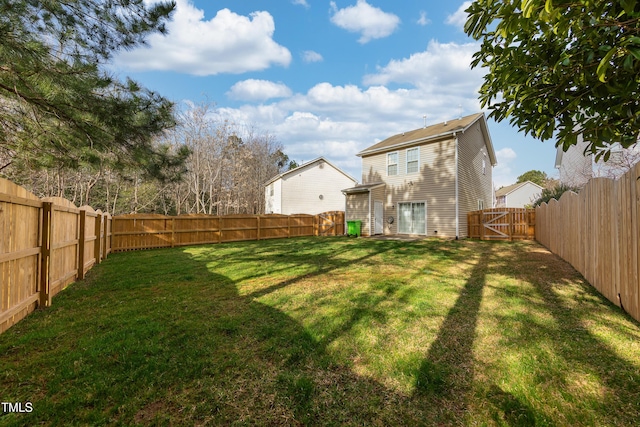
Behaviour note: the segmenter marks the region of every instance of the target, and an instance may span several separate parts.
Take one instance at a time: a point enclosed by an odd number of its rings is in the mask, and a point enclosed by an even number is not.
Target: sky
[[[146,46],[119,53],[111,65],[113,72],[121,78],[130,77],[185,108],[194,104],[210,103],[215,105],[214,115],[275,136],[287,155],[300,164],[323,156],[359,181],[361,177],[361,159],[355,155],[367,147],[396,134],[453,119],[482,111],[477,95],[485,70],[470,68],[471,57],[480,45],[463,32],[468,2],[426,0],[304,0],[244,1],[177,0],[177,7],[167,25],[168,35],[154,34],[147,38]],[[515,183],[518,176],[531,169],[544,171],[551,177],[556,176],[554,141],[539,141],[520,133],[506,121],[498,123],[490,119],[488,125],[498,162],[492,173],[496,188]]]

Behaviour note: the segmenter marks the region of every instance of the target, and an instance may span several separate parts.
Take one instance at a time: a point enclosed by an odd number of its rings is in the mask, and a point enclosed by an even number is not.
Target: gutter
[[[456,230],[455,232],[456,236],[455,239],[458,240],[459,238],[459,178],[458,163],[459,155],[458,151],[459,142],[457,133],[454,132],[455,142],[455,226]]]
[[[449,131],[436,135],[420,138],[409,141],[402,142],[391,146],[379,148],[375,150],[367,151],[363,151],[355,155],[361,157],[368,155],[375,154],[381,152],[393,150],[416,144],[422,142],[427,142],[431,140],[436,140],[447,136],[454,135],[462,129],[459,128],[453,131]]]

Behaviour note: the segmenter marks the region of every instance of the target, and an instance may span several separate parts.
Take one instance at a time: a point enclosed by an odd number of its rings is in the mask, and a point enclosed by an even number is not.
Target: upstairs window
[[[395,152],[393,153],[389,153],[387,159],[387,175],[389,176],[394,175],[398,175],[398,154],[399,153]]]
[[[413,148],[406,151],[407,160],[407,164],[406,168],[407,174],[412,173],[417,173],[419,170],[419,148]]]

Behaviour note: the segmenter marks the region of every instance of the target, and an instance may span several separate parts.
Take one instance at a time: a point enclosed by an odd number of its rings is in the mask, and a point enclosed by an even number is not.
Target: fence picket
[[[7,180],[0,178],[0,334],[38,307],[50,307],[53,296],[90,269],[111,251],[111,215],[96,213],[89,207],[89,216],[95,223],[89,222],[88,229],[84,229],[85,239],[80,238],[81,228],[79,224],[82,211],[74,206],[70,201],[57,197],[40,199],[25,189]],[[85,236],[95,231],[95,236]],[[82,259],[89,260],[85,265]]]
[[[468,235],[471,238],[477,238],[481,240],[521,240],[526,239],[531,240],[535,239],[536,231],[535,219],[536,215],[535,210],[531,209],[517,208],[492,208],[469,212],[467,213]]]
[[[594,178],[578,193],[565,193],[559,201],[553,200],[536,208],[536,240],[569,263],[584,276],[587,281],[603,295],[615,304],[621,307],[630,315],[640,322],[640,261],[639,257],[640,229],[638,225],[640,209],[640,163],[616,181],[605,178]]]
[[[320,235],[344,235],[344,211],[335,211],[316,215],[297,214],[293,215],[240,215],[218,216],[200,214],[196,215],[183,215],[175,217],[145,214],[116,216],[112,218],[114,230],[111,247],[112,251],[125,251],[191,245],[280,238]],[[333,224],[330,229],[325,230],[319,225],[327,221]]]

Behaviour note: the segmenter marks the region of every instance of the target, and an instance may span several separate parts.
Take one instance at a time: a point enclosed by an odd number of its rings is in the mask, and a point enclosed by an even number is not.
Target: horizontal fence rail
[[[536,208],[536,240],[569,263],[584,276],[586,280],[602,294],[640,322],[640,227],[638,223],[640,208],[640,163],[636,165],[618,180],[599,178],[592,179],[578,194],[571,192],[564,193],[558,201],[554,199]]]
[[[245,215],[213,216],[205,214],[173,216],[141,214],[123,215],[113,217],[112,228],[112,252],[217,243],[320,235],[329,236],[344,235],[344,211],[335,211],[314,215],[299,214],[293,215]]]
[[[49,306],[53,297],[73,281],[83,278],[85,273],[94,265],[101,262],[111,250],[111,215],[94,210],[89,206],[77,207],[68,200],[61,198],[39,198],[25,189],[5,179],[0,179],[0,333],[19,321],[39,306]]]
[[[493,208],[489,209],[468,212],[468,234],[470,238],[475,238],[483,240],[531,240],[535,239],[535,223],[536,213],[534,209],[516,208]]]
[[[213,243],[320,235],[344,235],[344,211],[329,212],[318,215],[244,215],[226,216],[186,215],[174,217],[159,215],[128,215],[113,217],[109,214],[94,210],[89,206],[76,207],[71,201],[57,197],[40,199],[29,191],[7,180],[0,178],[0,334],[37,308],[50,306],[54,296],[74,281],[83,279],[86,273],[113,251],[121,251]]]

